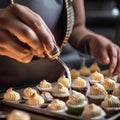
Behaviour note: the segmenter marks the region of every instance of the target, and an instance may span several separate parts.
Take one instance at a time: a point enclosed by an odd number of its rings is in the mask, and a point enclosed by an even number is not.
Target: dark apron
[[[30,86],[36,84],[38,84],[41,80],[46,79],[46,80],[51,82],[53,81],[57,81],[58,77],[63,74],[64,70],[64,68],[55,60],[56,61],[52,61],[48,59],[33,59],[30,63],[26,64],[18,62],[17,61],[10,58],[4,56],[0,56],[0,92],[2,92],[10,87],[12,87],[15,89],[20,87]],[[57,3],[55,4],[54,2],[54,7],[53,5],[52,8],[50,16],[49,14],[51,21],[59,12],[59,16],[56,16],[55,20],[53,22],[57,24],[52,24],[49,20],[48,22],[44,14],[42,16],[46,23],[49,27],[57,39],[57,38],[63,40],[66,30],[66,25],[65,27],[66,22],[66,12],[65,5],[63,1],[64,0],[52,0]],[[5,0],[0,0],[0,6],[1,8],[6,6],[9,5],[9,1],[7,0],[6,1],[6,3],[5,4]],[[61,45],[62,41],[61,41],[57,43],[59,44],[57,45]],[[38,13],[38,11],[35,8],[34,11]],[[46,8],[42,8],[43,10],[41,11],[45,11]],[[58,10],[59,10],[61,9],[62,8],[61,14]],[[63,30],[59,32],[59,28]],[[47,3],[48,1],[50,2],[51,0],[46,0]],[[47,12],[43,12],[46,13],[46,17],[48,14]],[[20,0],[14,0],[17,2]],[[4,4],[1,4],[3,1],[4,1]],[[55,10],[56,7],[56,10],[57,11],[52,11],[53,10]],[[25,0],[28,1],[30,2],[30,0]],[[27,4],[25,3],[23,2],[23,4]],[[39,14],[43,14],[42,13],[39,13]],[[51,15],[52,15],[54,16],[51,17]],[[37,1],[39,0],[34,0]],[[48,4],[51,5],[53,4]],[[40,6],[42,6],[41,4]],[[31,7],[30,5],[29,7]],[[64,12],[65,14],[63,14]],[[61,34],[58,34],[59,33]]]

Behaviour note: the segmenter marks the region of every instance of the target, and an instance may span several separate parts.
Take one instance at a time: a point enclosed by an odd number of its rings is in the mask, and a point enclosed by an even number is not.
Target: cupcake
[[[104,87],[100,84],[98,83],[93,83],[95,84],[91,86],[87,96],[88,98],[88,102],[90,103],[94,103],[98,105],[102,104],[101,103],[104,99],[107,94],[107,92]]]
[[[45,91],[46,91],[50,92],[52,88],[52,84],[46,81],[47,80],[44,80],[40,81],[39,85],[37,85],[37,89],[38,88],[40,92]]]
[[[87,89],[87,85],[86,80],[82,79],[84,78],[78,77],[77,78],[73,80],[72,87],[72,89],[80,92],[84,94],[85,95],[86,95]]]
[[[66,88],[63,84],[58,82],[54,87],[53,86],[52,93],[53,97],[64,101],[68,100],[69,95],[69,91],[68,88]]]
[[[42,92],[41,96],[43,97],[46,103],[50,103],[53,99],[53,97],[50,92]]]
[[[71,73],[71,78],[74,79],[80,76],[79,71],[75,69],[73,69],[69,72]]]
[[[26,112],[18,110],[13,110],[9,115],[7,119],[8,120],[31,120],[31,119],[30,115]]]
[[[68,101],[66,102],[68,109],[68,111],[67,112],[71,114],[79,115],[82,114],[83,111],[85,106],[87,105],[87,100],[86,100],[84,95],[81,93],[74,90],[72,90],[69,97]]]
[[[30,99],[28,98],[34,94],[32,93],[36,93],[36,90],[30,87],[28,87],[24,89],[23,92],[23,98],[26,99]]]
[[[115,88],[115,81],[109,78],[105,78],[104,81],[103,83],[102,81],[102,84],[108,93],[108,94],[112,94],[112,93]]]
[[[54,112],[62,112],[66,110],[67,109],[66,105],[64,101],[58,99],[54,99],[48,106],[48,109]]]
[[[88,120],[88,119],[91,120],[100,120],[104,119],[104,118],[106,115],[105,111],[99,106],[93,103],[88,105],[84,108],[83,115],[83,117]]]
[[[65,87],[70,88],[71,84],[70,86],[70,80],[69,79],[64,76],[66,75],[61,76],[58,80],[58,82],[63,84]]]
[[[44,103],[44,100],[42,96],[37,94],[38,93],[33,93],[33,94],[26,102],[26,104],[34,106],[38,106]]]
[[[104,77],[103,74],[100,73],[96,71],[97,72],[93,72],[90,76],[90,83],[91,85],[95,83],[100,83],[104,81]]]
[[[97,63],[95,63],[91,65],[90,68],[90,72],[92,73],[98,71],[96,72],[100,72],[100,69]]]
[[[113,90],[112,95],[113,95],[119,98],[120,100],[120,84],[118,87]]]
[[[11,89],[13,88],[9,88],[3,96],[4,101],[5,100],[12,101],[17,101],[21,99],[20,94],[17,92],[13,90]]]
[[[85,66],[83,67],[79,70],[80,76],[89,76],[90,74],[90,70]]]
[[[118,99],[119,98],[113,95],[107,95],[104,100],[101,104],[101,105],[104,109],[108,115],[109,116],[110,116],[118,112],[120,112],[120,100]]]

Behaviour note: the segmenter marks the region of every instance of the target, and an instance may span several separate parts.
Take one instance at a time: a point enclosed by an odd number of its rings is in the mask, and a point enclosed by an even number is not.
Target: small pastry
[[[69,88],[70,86],[70,80],[69,79],[64,76],[66,75],[61,76],[58,80],[58,82],[63,84],[65,87]]]
[[[104,80],[105,81],[101,83],[104,87],[108,93],[108,94],[112,94],[112,93],[115,88],[115,81],[109,78],[105,78]]]
[[[68,100],[69,95],[69,91],[68,88],[67,88],[61,83],[56,83],[58,84],[54,86],[52,90],[52,95],[55,96],[53,97],[64,101]]]
[[[68,113],[78,115],[82,114],[83,111],[85,106],[87,105],[87,100],[86,100],[84,95],[81,93],[74,90],[72,90],[70,94],[69,99],[66,104],[67,104],[68,109]]]
[[[38,93],[34,93],[26,102],[28,105],[37,106],[38,106],[44,103],[45,102],[42,96],[37,94]]]
[[[95,63],[91,65],[90,68],[90,72],[92,73],[98,71],[96,72],[100,72],[100,68],[97,63]]]
[[[66,110],[67,109],[66,105],[64,101],[57,99],[55,99],[49,104],[48,109],[55,112],[62,112]]]
[[[104,81],[104,77],[103,74],[100,73],[96,71],[97,72],[93,72],[90,76],[90,83],[91,85],[95,83],[100,83]]]
[[[118,87],[113,90],[112,95],[113,95],[119,98],[120,100],[120,84]]]
[[[87,89],[87,85],[86,80],[82,79],[84,78],[78,77],[77,78],[73,80],[72,87],[72,89],[82,93],[85,95],[86,95]]]
[[[30,115],[26,112],[19,110],[13,110],[8,116],[7,120],[31,120],[31,119]]]
[[[21,99],[20,94],[17,92],[13,90],[11,89],[13,88],[9,88],[3,96],[4,100],[13,101],[17,101]]]
[[[74,79],[80,76],[79,71],[75,69],[73,69],[69,72],[71,72],[71,78]]]
[[[80,76],[89,76],[90,74],[90,70],[85,66],[83,67],[79,70]]]
[[[47,91],[45,92],[50,92],[52,88],[52,84],[51,83],[46,81],[47,80],[43,80],[41,81],[40,82],[38,86],[37,84],[37,88],[38,88],[40,92]]]
[[[32,93],[36,93],[36,90],[30,87],[28,87],[24,89],[23,92],[23,98],[26,99],[30,99],[28,98],[34,94]]]
[[[88,98],[88,102],[90,103],[94,103],[98,105],[102,104],[101,103],[104,99],[107,94],[107,92],[104,87],[100,84],[98,83],[93,83],[95,84],[91,86],[87,96]]]
[[[104,118],[106,115],[105,111],[99,106],[93,103],[92,104],[88,104],[85,108],[83,112],[83,116],[85,119],[85,120],[89,119],[90,120],[100,120],[104,119]]]
[[[101,105],[104,109],[108,115],[109,116],[110,116],[119,112],[120,112],[120,100],[118,99],[119,98],[113,95],[107,95],[104,100],[101,104]]]

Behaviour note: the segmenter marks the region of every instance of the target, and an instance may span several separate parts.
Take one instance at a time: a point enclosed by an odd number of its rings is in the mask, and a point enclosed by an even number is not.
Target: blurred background
[[[110,39],[115,43],[120,46],[120,0],[84,0],[85,4],[86,20],[86,25],[87,27],[95,32],[103,35]],[[70,47],[72,46],[67,45],[63,51],[61,57],[64,61],[71,69],[74,68],[78,69],[84,65],[84,64],[89,67],[92,63],[97,62],[93,58],[85,57],[82,55],[81,55],[76,51],[72,48]],[[103,65],[102,65],[98,63],[99,65],[100,66],[104,68]]]

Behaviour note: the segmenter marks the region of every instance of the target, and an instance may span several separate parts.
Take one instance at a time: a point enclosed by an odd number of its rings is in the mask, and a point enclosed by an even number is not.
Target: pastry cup
[[[83,87],[76,86],[72,85],[72,90],[74,90],[80,92],[85,95],[86,95],[88,88],[87,86]]]
[[[52,95],[54,98],[55,99],[63,100],[65,103],[69,98],[69,94],[64,94],[66,95],[62,94],[52,94]]]
[[[101,106],[105,111],[108,117],[109,117],[120,112],[120,107],[106,107],[104,101],[101,103]]]
[[[69,99],[66,103],[66,104],[68,108],[67,113],[75,115],[81,115],[84,110],[84,108],[87,104],[87,100],[83,102],[85,103],[78,105],[73,105],[69,104]]]
[[[103,101],[105,96],[101,95],[95,96],[97,95],[88,95],[90,94],[87,95],[88,101],[89,104],[94,103],[97,105],[100,105],[102,101]]]

